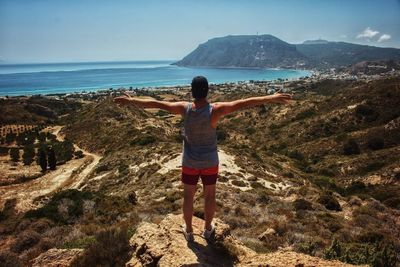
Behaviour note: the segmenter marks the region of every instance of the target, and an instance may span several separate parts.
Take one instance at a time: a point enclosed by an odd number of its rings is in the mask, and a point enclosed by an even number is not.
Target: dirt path
[[[238,180],[244,184],[241,186],[236,185],[230,180],[221,183],[226,183],[230,185],[229,186],[237,188],[243,191],[247,191],[252,189],[250,182],[252,175],[247,173],[239,166],[235,162],[235,156],[229,154],[220,148],[218,152],[219,156],[220,163],[219,174],[225,176],[234,174]],[[168,161],[164,163],[161,162],[166,158],[162,158],[161,160],[153,160],[149,163],[136,166],[131,166],[131,169],[138,170],[142,167],[149,165],[153,163],[158,163],[162,166],[157,172],[161,174],[165,174],[172,170],[180,170],[181,166],[181,162],[182,154],[179,154]],[[291,185],[282,181],[280,182],[271,182],[267,180],[263,179],[258,179],[257,182],[262,186],[271,190],[275,191],[279,191],[288,189]],[[277,177],[277,175],[266,170],[264,171],[267,175],[273,177]]]
[[[40,197],[46,196],[60,189],[71,188],[79,189],[82,184],[88,175],[100,161],[101,157],[97,155],[84,150],[75,145],[75,149],[80,150],[86,155],[80,159],[74,159],[58,167],[55,171],[51,171],[39,178],[25,183],[5,186],[0,187],[0,207],[1,209],[7,199],[16,198],[17,200],[16,211],[23,212],[37,207],[38,205],[34,200]],[[58,140],[63,140],[64,138],[60,133],[62,126],[55,126],[50,129],[51,132],[56,135]]]

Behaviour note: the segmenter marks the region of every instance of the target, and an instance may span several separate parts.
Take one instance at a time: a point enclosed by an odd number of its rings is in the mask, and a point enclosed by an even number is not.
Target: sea
[[[62,63],[22,64],[0,64],[0,96],[37,95],[72,93],[96,91],[102,89],[137,88],[168,87],[189,85],[193,77],[200,75],[205,76],[213,84],[254,80],[261,81],[268,81],[280,79],[294,79],[311,75],[309,71],[303,70],[248,68],[220,68],[198,67],[182,67],[170,64],[176,61],[168,60],[160,61],[137,61],[115,62],[96,62]]]

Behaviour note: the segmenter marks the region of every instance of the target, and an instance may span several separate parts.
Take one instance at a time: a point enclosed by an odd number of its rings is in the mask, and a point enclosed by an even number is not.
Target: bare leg
[[[216,207],[216,199],[215,201],[216,193],[216,186],[215,184],[213,185],[205,185],[204,188],[204,198],[205,218],[205,229],[210,230],[211,230],[211,225],[214,215]]]
[[[194,197],[196,190],[196,185],[192,185],[184,184],[184,192],[183,211],[183,216],[185,221],[186,227],[186,232],[193,232],[192,225],[193,207],[193,203]]]

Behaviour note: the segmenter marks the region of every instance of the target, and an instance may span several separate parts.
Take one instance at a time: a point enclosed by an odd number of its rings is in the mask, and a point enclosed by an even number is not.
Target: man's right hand
[[[121,105],[127,105],[131,104],[131,98],[132,98],[127,92],[123,92],[123,96],[115,97],[113,100],[116,104]]]
[[[292,99],[292,95],[278,92],[270,96],[270,101],[267,101],[272,103],[289,104]]]

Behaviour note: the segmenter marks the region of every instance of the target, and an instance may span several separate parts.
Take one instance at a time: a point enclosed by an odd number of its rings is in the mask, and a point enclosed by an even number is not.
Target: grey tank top
[[[211,125],[211,120],[212,106],[210,103],[198,109],[192,110],[192,103],[189,103],[185,114],[183,132],[182,130],[183,138],[183,149],[182,166],[198,169],[210,168],[218,165],[219,163],[217,148],[217,143],[216,130]]]

